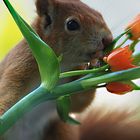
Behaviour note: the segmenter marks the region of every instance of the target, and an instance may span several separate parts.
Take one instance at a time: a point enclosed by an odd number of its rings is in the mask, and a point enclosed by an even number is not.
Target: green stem
[[[103,66],[99,68],[92,69],[88,70],[79,70],[75,71],[65,72],[60,74],[60,78],[72,77],[73,76],[84,75],[88,74],[95,73],[99,72],[104,71],[109,68],[109,65],[104,65],[106,66]]]
[[[115,72],[114,72],[107,74],[94,78],[89,79],[82,81],[81,82],[81,83],[84,88],[88,88],[94,85],[98,85],[98,84],[111,82],[115,81],[119,81],[132,80],[140,78],[140,67],[136,67],[138,68],[133,68],[126,70]]]
[[[140,90],[140,86],[139,86],[135,84],[134,90]]]
[[[116,43],[120,40],[121,37],[128,33],[129,33],[130,30],[131,29],[127,30],[114,39],[110,45],[105,49],[104,54],[106,55],[112,51],[115,47]]]
[[[133,54],[132,56],[133,60],[133,64],[138,65],[136,66],[140,65],[140,51],[134,51],[135,50],[135,48],[136,44],[140,42],[140,40],[137,40],[135,41],[131,44],[130,49],[135,52]]]
[[[46,88],[40,87],[38,88],[32,92],[22,99],[10,109],[2,116],[0,118],[0,135],[1,135],[6,131],[20,118],[26,113],[32,109],[32,108],[36,106],[47,99],[43,98],[47,96],[45,96],[47,92]],[[48,98],[49,100],[49,97]]]
[[[78,91],[81,91],[89,89],[91,89],[99,84],[111,82],[116,81],[127,80],[131,80],[135,79],[140,78],[140,67],[139,67],[131,69],[117,72],[115,72],[111,73],[96,77],[97,78],[92,78],[84,80],[75,81],[62,85],[55,87],[51,92],[51,93],[45,88],[41,86],[37,89],[29,94],[21,100],[4,114],[0,119],[0,135],[1,135],[7,131],[11,126],[27,112],[39,104],[45,101],[51,100],[55,100],[61,96],[71,95],[74,94],[78,94],[77,90]]]
[[[140,51],[136,52],[132,55],[133,60],[133,64],[138,65],[140,65]]]
[[[134,41],[133,41],[129,48],[131,49],[129,50],[135,51],[135,47],[140,41],[140,40],[136,40]]]
[[[124,40],[122,43],[115,47],[113,48],[115,49],[119,48],[123,45],[129,40],[130,36],[128,35]]]
[[[132,86],[134,90],[140,90],[140,86],[139,86],[132,81],[130,81],[126,82],[126,83]]]

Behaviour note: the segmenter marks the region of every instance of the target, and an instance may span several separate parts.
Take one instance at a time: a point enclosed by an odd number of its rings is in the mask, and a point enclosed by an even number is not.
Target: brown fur
[[[79,127],[77,126],[72,126],[63,122],[59,120],[57,120],[53,121],[51,124],[50,122],[50,127],[46,129],[44,129],[44,135],[43,140],[79,140]]]
[[[75,126],[69,125],[59,121],[54,121],[51,125],[51,127],[47,128],[47,129],[44,133],[44,139],[42,140],[49,140],[51,139],[48,139],[48,135],[51,136],[55,136],[50,140],[138,140],[140,139],[140,132],[139,134],[140,126],[140,120],[134,115],[138,114],[134,111],[129,112],[125,111],[109,111],[105,113],[105,112],[103,109],[99,108],[95,110],[90,110],[85,117],[80,121],[82,122],[80,126]]]
[[[33,81],[32,77],[37,76],[38,76],[38,80],[39,78],[38,69],[34,59],[31,54],[31,52],[29,48],[27,47],[27,43],[24,41],[23,41],[13,49],[11,51],[3,61],[4,68],[3,72],[1,76],[0,83],[0,102],[1,104],[0,109],[1,107],[0,111],[2,114],[4,110],[4,112],[22,97],[29,91],[28,86],[31,85],[31,80]],[[31,86],[34,86],[34,83],[32,83],[33,85]]]
[[[103,109],[99,110],[101,109],[97,108],[99,109],[88,113],[83,122],[82,126],[80,130],[80,140],[139,140],[140,138],[140,132],[139,134],[140,126],[140,120],[135,118],[137,113],[134,111],[129,112],[125,111],[118,111],[116,110],[108,112],[103,111]]]

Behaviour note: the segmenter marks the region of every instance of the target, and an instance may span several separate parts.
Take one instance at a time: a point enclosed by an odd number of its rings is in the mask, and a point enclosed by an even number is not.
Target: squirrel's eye
[[[67,22],[67,28],[69,31],[73,31],[81,29],[80,28],[80,26],[78,22],[74,20],[71,20]]]

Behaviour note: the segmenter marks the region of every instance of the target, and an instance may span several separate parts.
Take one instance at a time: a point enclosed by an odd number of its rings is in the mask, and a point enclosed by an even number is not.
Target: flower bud
[[[130,85],[125,83],[117,82],[110,82],[112,83],[108,83],[106,86],[106,89],[110,92],[116,94],[120,94],[120,95],[124,94],[133,90],[133,87]]]
[[[132,56],[132,52],[129,48],[129,46],[125,46],[127,47],[119,48],[116,49],[108,55],[104,60],[110,65],[112,71],[116,71],[125,70],[127,69],[136,67],[136,66],[132,64],[133,60]]]
[[[139,14],[127,25],[126,30],[131,30],[127,33],[131,35],[130,39],[132,40],[136,40],[140,38],[140,14]]]

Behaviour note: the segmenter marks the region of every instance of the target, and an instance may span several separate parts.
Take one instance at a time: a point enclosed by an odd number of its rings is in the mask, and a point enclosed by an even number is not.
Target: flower
[[[140,38],[140,14],[139,14],[127,25],[126,30],[131,30],[127,33],[131,35],[130,39],[133,40],[138,40],[136,39]]]
[[[129,45],[122,48],[118,48],[112,51],[113,52],[109,54],[105,59],[105,60],[110,66],[112,71],[126,70],[127,69],[136,67],[136,66],[132,64],[133,60],[132,55],[133,52],[130,50],[129,46]]]
[[[112,83],[108,83],[106,86],[106,88],[109,92],[122,95],[123,94],[124,94],[133,90],[133,87],[131,85],[119,82],[110,82]]]
[[[131,51],[128,44],[127,46],[126,46],[122,48],[118,48],[112,51],[108,56],[104,58],[105,62],[106,62],[110,65],[111,69],[111,71],[116,71],[125,70],[127,69],[137,67],[132,63],[133,61],[132,52],[133,54],[132,49]],[[116,82],[109,82],[111,83],[107,83],[106,88],[109,92],[117,94],[123,94],[133,90],[133,89],[132,85],[126,84],[128,83]]]

